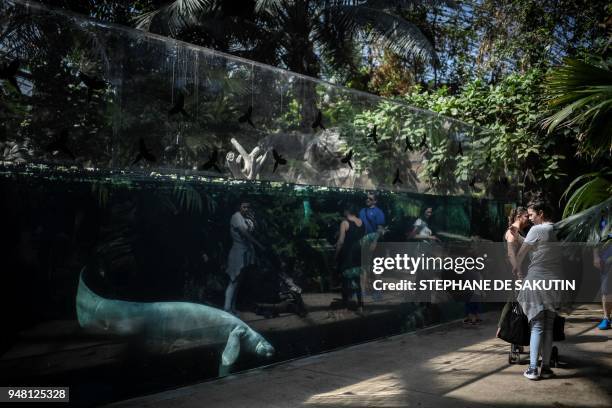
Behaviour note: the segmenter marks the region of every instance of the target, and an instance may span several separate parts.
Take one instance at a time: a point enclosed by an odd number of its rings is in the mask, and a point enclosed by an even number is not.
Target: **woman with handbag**
[[[552,348],[553,336],[553,328],[557,310],[561,304],[561,297],[559,291],[549,290],[531,290],[525,283],[543,280],[556,279],[562,270],[562,257],[554,243],[557,239],[551,222],[552,210],[542,201],[534,201],[528,205],[529,220],[534,224],[527,235],[517,255],[517,263],[513,272],[520,278],[524,278],[523,287],[520,291],[517,299],[528,319],[531,328],[530,345],[530,365],[524,373],[525,377],[531,380],[536,380],[542,378],[549,378],[554,375],[549,365]],[[525,274],[521,267],[523,261],[527,254],[531,254],[529,265]],[[540,354],[542,358],[541,372],[538,373],[537,361]]]
[[[520,206],[512,210],[508,217],[508,228],[505,233],[503,239],[507,247],[508,260],[512,271],[514,271],[517,265],[517,254],[524,240],[524,232],[527,228],[529,224],[529,218],[527,208]],[[507,314],[510,310],[514,302],[514,298],[513,294],[502,310],[497,329],[496,337],[499,337],[501,325]],[[517,278],[514,274],[512,278]]]

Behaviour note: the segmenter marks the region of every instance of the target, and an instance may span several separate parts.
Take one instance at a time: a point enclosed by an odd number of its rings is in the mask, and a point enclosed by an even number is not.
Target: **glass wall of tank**
[[[133,30],[92,22],[78,16],[12,1],[2,1],[0,52],[3,67],[0,140],[2,212],[9,243],[3,247],[2,317],[4,324],[0,362],[3,383],[44,379],[47,384],[70,384],[82,390],[113,383],[115,392],[102,387],[100,400],[116,399],[374,338],[408,330],[447,318],[440,305],[408,304],[399,296],[373,297],[365,281],[360,281],[366,316],[356,309],[356,295],[348,302],[339,301],[343,284],[334,249],[345,208],[365,208],[368,194],[375,190],[389,232],[379,239],[393,242],[408,240],[415,221],[427,207],[433,210],[429,226],[445,240],[501,239],[504,201],[466,197],[465,192],[480,192],[486,175],[469,169],[468,158],[484,159],[480,147],[486,143],[486,131],[439,115],[288,72]],[[242,215],[252,241],[237,232],[241,204],[248,204]]]
[[[0,2],[4,16],[0,52],[6,73],[3,86],[2,132],[3,164],[37,163],[52,168],[59,166],[80,169],[116,169],[147,174],[166,173],[253,180],[263,180],[346,188],[372,188],[425,193],[452,194],[479,192],[485,179],[501,175],[480,174],[468,166],[476,160],[486,161],[487,130],[394,101],[347,89],[290,72],[124,27],[97,23],[77,16],[15,1]]]

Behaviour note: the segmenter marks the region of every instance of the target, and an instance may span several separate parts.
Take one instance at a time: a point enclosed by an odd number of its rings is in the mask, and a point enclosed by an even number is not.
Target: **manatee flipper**
[[[235,327],[230,333],[227,340],[226,346],[222,354],[222,366],[226,366],[228,367],[234,364],[238,357],[240,353],[240,346],[241,338],[246,332],[245,328],[241,327]]]

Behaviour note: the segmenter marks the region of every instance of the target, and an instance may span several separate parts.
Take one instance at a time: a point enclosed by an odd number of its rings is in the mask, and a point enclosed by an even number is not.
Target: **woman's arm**
[[[509,230],[507,230],[504,237],[507,245],[507,252],[508,258],[511,264],[513,272],[517,267],[518,263],[517,262],[517,253],[515,249],[516,247],[515,243],[517,240],[514,234]]]
[[[529,252],[533,249],[533,245],[523,243],[523,244],[519,250],[517,255],[516,258],[516,265],[513,269],[513,273],[518,277],[522,279],[522,278],[526,277],[522,270],[521,266],[525,258]]]

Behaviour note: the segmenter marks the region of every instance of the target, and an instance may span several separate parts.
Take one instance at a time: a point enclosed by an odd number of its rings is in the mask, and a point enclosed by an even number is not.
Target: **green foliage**
[[[174,197],[180,208],[189,213],[201,213],[203,208],[203,204],[202,199],[198,191],[191,186],[187,184],[183,183],[177,183],[174,188]]]
[[[534,69],[522,74],[511,74],[496,85],[490,85],[479,79],[467,83],[457,95],[450,95],[445,87],[434,92],[424,91],[418,88],[403,98],[409,104],[463,120],[475,125],[489,128],[491,132],[483,132],[475,128],[473,154],[466,154],[459,161],[455,170],[458,179],[464,180],[471,169],[492,187],[498,177],[508,173],[514,181],[520,183],[524,183],[524,172],[528,164],[535,178],[539,180],[559,179],[564,175],[559,164],[564,157],[554,152],[555,141],[538,133],[537,123],[544,102],[541,92],[544,75],[540,70]],[[429,167],[444,165],[444,155],[435,152]]]
[[[301,123],[302,119],[301,114],[300,105],[297,99],[292,98],[287,105],[287,109],[281,117],[280,123],[284,124],[284,128],[290,129],[297,126],[297,124]]]
[[[606,169],[601,171],[589,173],[578,177],[572,181],[564,193],[562,199],[568,195],[573,190],[573,194],[569,197],[565,206],[563,214],[563,218],[569,217],[595,205],[599,204],[612,196],[612,170]]]
[[[608,236],[612,228],[612,211],[609,210],[612,203],[612,196],[609,196],[607,199],[598,204],[588,208],[570,216],[555,224],[555,228],[561,238],[567,242],[580,242],[599,243]],[[600,223],[603,218],[606,222],[606,227],[604,231],[601,231]]]
[[[556,68],[550,72],[545,83],[549,108],[555,112],[543,120],[543,126],[551,133],[561,127],[578,127],[577,135],[579,148],[578,152],[593,158],[599,158],[612,153],[612,61],[602,61],[590,63],[574,59],[567,59],[562,66]]]

